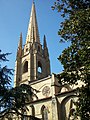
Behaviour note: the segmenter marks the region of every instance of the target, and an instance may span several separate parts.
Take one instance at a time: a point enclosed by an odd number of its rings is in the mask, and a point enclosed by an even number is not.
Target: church
[[[36,11],[35,4],[33,1],[32,6],[31,13],[28,28],[26,40],[24,47],[23,48],[22,41],[22,33],[20,34],[20,38],[17,51],[15,66],[14,85],[15,86],[17,86],[24,83],[30,85],[32,88],[37,90],[36,94],[37,96],[38,97],[33,96],[33,99],[28,106],[29,111],[27,111],[26,115],[30,115],[41,120],[72,120],[72,111],[75,109],[74,106],[73,102],[75,101],[74,89],[68,85],[62,86],[58,83],[58,79],[56,78],[54,74],[51,74],[50,65],[49,53],[47,43],[46,37],[44,34],[43,41],[43,45],[41,45],[40,40],[38,26],[36,15]],[[15,120],[21,120],[21,118],[16,118],[16,117],[12,119]],[[26,120],[28,120],[28,118],[23,119]]]

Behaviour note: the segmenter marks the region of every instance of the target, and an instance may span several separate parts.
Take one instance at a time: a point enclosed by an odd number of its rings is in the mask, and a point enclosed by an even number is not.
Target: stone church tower
[[[20,36],[20,40],[18,46],[16,62],[15,71],[15,81],[16,85],[23,83],[26,83],[28,81],[38,80],[39,79],[44,78],[50,75],[51,74],[50,69],[50,63],[48,50],[46,40],[46,38],[44,34],[43,43],[43,47],[40,42],[40,41],[38,28],[36,16],[35,4],[33,2],[32,7],[31,14],[29,23],[27,35],[26,40],[26,42],[23,49],[22,44],[22,33]]]
[[[22,33],[20,34],[20,38],[18,46],[16,60],[15,67],[14,86],[17,86],[24,83],[29,85],[33,88],[37,90],[39,92],[35,93],[37,95],[37,99],[34,95],[33,98],[33,100],[27,105],[29,112],[28,110],[25,114],[33,116],[38,118],[41,120],[71,120],[72,115],[71,114],[74,109],[75,109],[73,103],[75,102],[74,87],[67,85],[62,85],[58,83],[58,80],[55,74],[51,74],[50,69],[50,63],[48,49],[45,36],[44,34],[43,42],[43,46],[41,45],[40,40],[39,34],[37,21],[36,14],[35,5],[33,1],[30,19],[28,29],[25,46],[23,48],[22,43]],[[14,120],[21,120],[21,118],[19,116],[17,119],[16,115],[13,119]],[[27,118],[24,120],[28,120]]]

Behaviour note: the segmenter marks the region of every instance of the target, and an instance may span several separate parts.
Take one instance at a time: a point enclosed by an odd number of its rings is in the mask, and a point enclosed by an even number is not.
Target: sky
[[[16,54],[19,40],[20,36],[21,31],[22,32],[23,40],[23,45],[25,44],[27,31],[29,22],[30,15],[32,4],[32,0],[0,0],[0,49],[1,49],[3,53],[8,53],[6,52],[12,53],[12,54],[8,56],[9,62],[3,64],[7,64],[9,68],[13,68],[14,70],[15,66]],[[49,51],[50,61],[51,69],[51,73],[60,73],[63,69],[62,65],[61,64],[57,59],[62,52],[65,47],[67,47],[67,44],[62,44],[59,42],[60,38],[60,36],[58,36],[58,31],[60,24],[60,23],[62,20],[61,16],[60,15],[57,11],[53,11],[50,7],[54,4],[55,0],[34,0],[35,2],[36,11],[37,17],[38,26],[40,37],[41,44],[43,44],[43,39],[44,33],[46,36],[47,44]]]

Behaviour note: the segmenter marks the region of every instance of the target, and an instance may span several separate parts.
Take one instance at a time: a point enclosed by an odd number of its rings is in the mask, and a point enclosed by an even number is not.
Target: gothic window
[[[43,120],[48,120],[48,109],[43,105],[41,109],[42,119]]]
[[[38,61],[38,72],[41,73],[42,73],[42,65],[40,61]]]
[[[23,73],[29,72],[28,71],[28,61],[26,61],[23,66]]]
[[[35,109],[33,105],[29,106],[31,107],[31,115],[34,116],[35,116]]]

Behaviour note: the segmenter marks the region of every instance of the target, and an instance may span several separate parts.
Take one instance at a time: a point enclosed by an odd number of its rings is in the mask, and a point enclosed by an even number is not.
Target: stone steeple
[[[28,81],[38,80],[46,77],[50,75],[51,71],[50,73],[50,63],[48,50],[46,41],[46,37],[44,35],[44,43],[43,48],[40,42],[38,27],[37,22],[36,15],[35,4],[33,1],[32,6],[31,13],[28,28],[26,40],[26,41],[23,49],[22,44],[22,33],[20,36],[20,40],[19,42],[17,55],[15,69],[15,77],[14,82],[17,84],[21,84],[23,83],[28,84]]]

